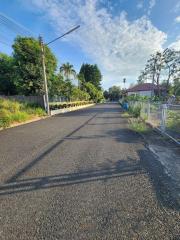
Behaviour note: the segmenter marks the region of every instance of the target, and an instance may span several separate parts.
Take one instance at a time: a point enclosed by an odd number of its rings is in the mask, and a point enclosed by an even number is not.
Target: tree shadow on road
[[[80,170],[77,172],[48,176],[38,177],[25,179],[15,180],[16,179],[6,182],[4,185],[0,186],[0,196],[6,195],[10,195],[18,193],[33,191],[47,189],[55,187],[61,187],[65,186],[81,184],[86,183],[97,181],[106,181],[110,179],[120,178],[122,177],[140,174],[144,174],[144,171],[139,164],[132,159],[130,157],[127,161],[124,160],[120,160],[114,163],[110,162],[105,165],[100,165],[95,169]]]
[[[112,130],[108,130],[102,135],[92,135],[88,136],[78,135],[77,137],[77,132],[90,123],[97,115],[96,112],[91,118],[76,129],[67,135],[62,139],[60,139],[37,157],[35,158],[21,169],[18,171],[2,185],[0,187],[0,194],[1,196],[14,194],[19,193],[64,186],[79,184],[90,182],[99,181],[106,181],[109,179],[113,179],[128,176],[147,173],[152,183],[153,188],[157,196],[158,201],[164,206],[170,208],[179,209],[178,201],[174,197],[174,188],[172,182],[167,177],[162,166],[158,162],[149,150],[144,147],[142,138],[137,134],[127,128],[118,129]],[[100,166],[96,169],[79,170],[78,172],[66,173],[57,175],[47,176],[25,179],[20,180],[19,178],[21,177],[35,166],[38,162],[42,161],[49,154],[67,140],[93,139],[94,138],[102,138],[102,140],[108,138],[114,139],[114,141],[125,143],[141,144],[142,148],[143,149],[137,150],[137,154],[139,155],[140,161],[136,162],[132,159],[129,161],[122,159],[114,163],[113,162],[106,166]]]
[[[107,132],[107,136],[108,136],[115,139],[119,142],[124,143],[142,143],[142,140],[140,136],[136,133],[128,128],[122,127],[124,128],[121,128],[113,130],[108,130]]]

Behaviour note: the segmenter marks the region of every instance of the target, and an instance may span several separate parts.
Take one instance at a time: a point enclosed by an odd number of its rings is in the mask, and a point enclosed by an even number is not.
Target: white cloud
[[[122,12],[117,16],[112,16],[105,8],[101,8],[97,0],[68,0],[70,1],[62,0],[29,0],[29,3],[46,16],[47,20],[51,23],[58,35],[75,25],[80,24],[82,28],[65,38],[80,46],[83,51],[91,57],[93,61],[97,63],[102,70],[104,78],[103,86],[107,87],[113,83],[122,81],[123,76],[133,79],[139,74],[139,72],[143,67],[150,54],[151,54],[157,50],[161,50],[163,44],[166,40],[166,34],[154,27],[147,17],[142,17],[134,21],[128,21],[126,12]]]
[[[169,46],[169,48],[172,48],[178,51],[180,51],[180,36],[178,36],[175,42],[171,43]]]
[[[150,15],[152,10],[156,4],[156,0],[149,0],[149,6],[148,11],[148,15]]]
[[[175,19],[176,24],[177,23],[180,23],[180,16],[177,16]]]
[[[177,3],[173,9],[173,12],[177,13],[180,12],[180,2],[177,2]]]
[[[151,8],[151,9],[155,6],[156,2],[156,0],[150,0],[149,3],[149,8]]]
[[[139,9],[142,9],[144,4],[143,1],[139,1],[136,6],[138,10]]]

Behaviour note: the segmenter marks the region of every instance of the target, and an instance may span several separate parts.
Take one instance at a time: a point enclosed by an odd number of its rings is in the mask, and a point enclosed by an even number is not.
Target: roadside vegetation
[[[22,37],[18,36],[14,41],[13,46],[12,44],[13,52],[10,56],[0,52],[0,95],[26,95],[24,96],[40,95],[44,95],[44,87],[41,58],[41,48],[38,40],[31,37]],[[53,101],[58,98],[63,98],[66,102],[73,101],[87,101],[100,102],[104,99],[101,86],[102,76],[101,72],[96,64],[82,64],[79,73],[75,71],[73,65],[67,62],[58,67],[57,60],[55,56],[49,47],[45,45],[45,59],[47,80],[50,100]]]
[[[136,95],[132,95],[124,98],[120,103],[123,107],[124,103],[128,104],[128,112],[132,117],[139,118],[143,119],[145,121],[147,120],[147,107],[148,101],[150,104],[150,116],[155,119],[150,119],[153,121],[158,121],[158,117],[160,121],[161,113],[162,110],[158,108],[164,102],[163,100],[158,98],[158,97],[149,98]],[[180,135],[180,107],[177,105],[174,106],[174,108],[172,104],[172,107],[167,108],[167,113],[166,120],[165,125],[166,123],[166,129],[169,131],[175,132]],[[160,122],[157,122],[156,124],[160,124]],[[144,105],[145,107],[146,109],[144,109]]]
[[[148,133],[150,131],[150,127],[147,126],[147,125],[142,119],[138,118],[131,118],[129,122],[130,129],[131,129],[136,132],[141,133]]]
[[[129,106],[127,110],[121,115],[125,118],[128,118],[129,125],[130,129],[131,129],[136,132],[141,133],[148,133],[150,131],[150,127],[147,125],[145,121],[146,119],[141,116],[141,105],[136,105],[138,106]],[[121,106],[123,106],[124,102],[122,102],[124,101],[120,102]],[[128,99],[124,100],[127,104],[127,100]],[[132,96],[130,96],[131,101],[132,100]],[[137,100],[137,97],[136,98]]]
[[[15,95],[34,96],[40,96],[44,95],[44,85],[42,68],[41,47],[39,42],[37,39],[30,37],[24,37],[18,36],[14,41],[12,46],[13,50],[12,55],[8,55],[0,52],[0,94],[2,99],[0,99],[0,128],[6,128],[13,124],[23,122],[38,117],[44,116],[45,112],[40,107],[26,103],[22,103],[15,101],[7,100],[9,96]],[[45,59],[47,80],[50,104],[50,108],[51,110],[84,105],[94,102],[97,103],[102,102],[104,98],[101,86],[102,75],[97,65],[87,64],[82,64],[82,65],[78,74],[71,63],[63,63],[59,68],[57,64],[57,59],[49,47],[45,45]]]
[[[113,86],[111,87],[107,90],[105,90],[103,94],[105,99],[111,101],[119,101],[119,100],[122,96],[122,92],[121,87],[117,86]]]
[[[168,111],[167,121],[166,125],[168,130],[172,130],[180,134],[180,108],[179,111],[175,111],[171,110]]]
[[[77,101],[73,102],[58,102],[50,103],[50,109],[53,110],[68,108],[73,107],[83,106],[84,105],[91,104],[94,102],[92,101]]]
[[[146,65],[144,69],[138,78],[138,83],[142,83],[147,82],[147,80],[151,79],[152,83],[156,85],[158,89],[157,96],[161,100],[167,100],[168,96],[172,95],[172,94],[176,96],[176,99],[178,103],[180,100],[180,74],[179,76],[180,70],[180,51],[175,50],[171,48],[167,48],[163,51],[159,51],[152,55],[150,57],[147,61]],[[166,94],[164,97],[161,93],[162,88]]]
[[[6,128],[10,126],[12,124],[24,122],[35,118],[44,116],[46,115],[45,111],[41,108],[35,105],[24,103],[20,103],[16,101],[1,99],[0,100],[0,128]]]

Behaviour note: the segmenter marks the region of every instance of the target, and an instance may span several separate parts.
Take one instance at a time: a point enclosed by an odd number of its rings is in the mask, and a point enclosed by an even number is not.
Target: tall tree
[[[73,65],[72,65],[68,62],[63,64],[62,65],[60,68],[60,72],[65,75],[66,80],[69,79],[70,81],[70,77],[73,76],[75,77],[76,76],[76,72],[73,67]]]
[[[167,69],[167,74],[166,85],[167,89],[169,89],[170,83],[170,82],[175,76],[178,71],[180,71],[180,51],[176,51],[172,49],[168,48],[165,51],[164,49],[163,55],[165,64],[164,68],[165,68],[166,71]]]
[[[42,64],[41,57],[40,52],[41,54],[41,48],[38,40],[35,39],[30,37],[17,37],[14,42],[13,47],[14,52],[13,54],[16,74],[18,79],[17,84],[20,93],[27,95],[29,95],[36,94],[34,95],[42,94],[44,91],[44,84],[42,74]],[[48,83],[53,80],[55,71],[57,66],[57,61],[54,55],[51,51],[46,45],[45,48],[45,57],[46,71]]]
[[[109,93],[106,89],[103,93],[104,98],[107,100],[109,97]]]
[[[85,82],[89,82],[93,84],[96,88],[100,90],[101,89],[101,85],[102,77],[101,73],[97,65],[95,64],[96,65],[86,64],[82,64],[80,71],[81,72],[79,73],[84,75]]]
[[[160,97],[160,77],[162,70],[164,66],[164,61],[163,54],[160,52],[156,52],[155,54],[151,55],[150,59],[147,62],[144,72],[145,75],[151,79],[152,79],[152,83],[157,85],[158,89],[158,94]]]
[[[83,74],[82,73],[77,75],[78,81],[78,87],[82,90],[84,90],[85,86],[85,79]]]
[[[141,71],[140,75],[139,76],[137,81],[139,85],[140,84],[143,83],[147,81],[147,75],[145,71]]]
[[[118,86],[111,86],[113,87],[109,88],[109,97],[111,101],[115,101],[119,100],[120,96],[121,98],[122,93],[121,88]]]
[[[167,93],[170,89],[170,84],[175,80],[173,79],[178,79],[178,75],[180,74],[180,51],[175,51],[174,49],[170,49],[166,48],[163,52],[157,52],[151,56],[149,60],[147,62],[145,69],[140,75],[137,82],[141,82],[145,80],[143,79],[151,79],[153,83],[157,85],[158,87],[158,92],[160,96],[160,85],[162,85],[165,89],[166,87]],[[163,83],[160,83],[160,79],[161,81]]]
[[[7,55],[2,53],[0,53],[0,93],[3,94],[8,95],[12,95],[17,93],[16,84],[16,77],[14,69],[14,61],[13,57]]]
[[[90,96],[91,100],[95,101],[96,102],[100,102],[103,98],[103,93],[102,91],[97,89],[91,82],[86,82],[84,88],[85,86],[85,90]]]
[[[180,96],[180,74],[179,77],[175,78],[174,79],[173,84],[173,88],[174,92],[173,90],[175,96]]]

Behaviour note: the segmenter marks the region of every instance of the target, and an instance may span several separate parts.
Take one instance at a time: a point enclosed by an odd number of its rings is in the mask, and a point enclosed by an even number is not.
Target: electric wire
[[[0,12],[0,24],[5,26],[17,34],[24,35],[35,35],[32,31],[25,27],[9,17],[8,17],[4,14]]]

